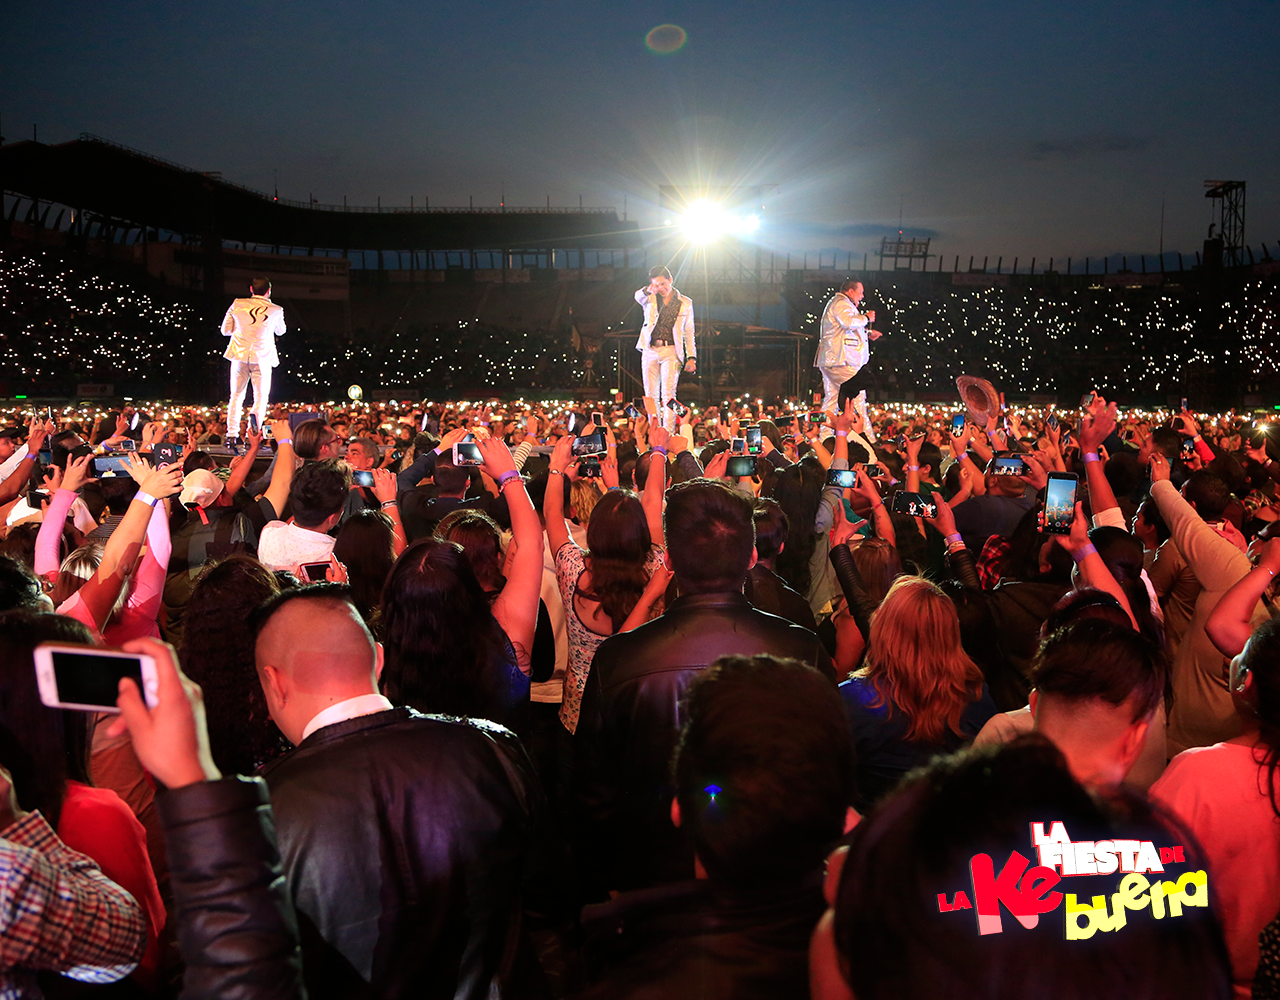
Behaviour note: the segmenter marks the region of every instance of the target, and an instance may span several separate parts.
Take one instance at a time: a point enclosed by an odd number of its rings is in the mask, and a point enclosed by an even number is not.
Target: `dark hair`
[[[16,611],[0,615],[0,764],[10,772],[17,801],[24,810],[40,810],[52,827],[57,828],[68,779],[91,785],[89,771],[89,742],[88,713],[47,708],[40,701],[32,651],[42,641],[93,645],[92,633],[78,621],[63,615]]]
[[[1137,514],[1143,521],[1155,529],[1157,541],[1161,545],[1170,538],[1172,533],[1162,515],[1158,505],[1153,498],[1148,497],[1139,506]]]
[[[114,435],[116,422],[120,415],[119,411],[112,410],[106,412],[98,423],[97,428],[91,435],[90,444],[97,446]]]
[[[815,669],[798,661],[763,655],[721,657],[693,680],[684,697],[684,724],[671,766],[684,829],[688,832],[698,857],[712,881],[742,887],[803,878],[819,869],[828,849],[840,837],[853,793],[854,750],[841,698],[829,681]]]
[[[266,295],[271,289],[271,283],[266,277],[254,277],[250,284],[250,289],[254,295]]]
[[[30,567],[8,555],[0,555],[0,612],[18,609],[44,610],[40,599],[43,589],[40,581]]]
[[[443,495],[456,495],[465,491],[470,481],[470,474],[468,469],[454,465],[451,461],[445,461],[442,456],[435,464],[432,480],[439,493]]]
[[[50,441],[51,465],[61,468],[65,471],[69,456],[79,458],[86,454],[92,454],[92,449],[83,443],[79,435],[74,431],[67,429],[54,435]]]
[[[337,532],[333,554],[346,568],[353,602],[366,623],[372,622],[381,600],[382,591],[395,559],[395,541],[394,526],[389,516],[378,510],[363,510],[355,513],[342,522]]]
[[[859,285],[863,284],[861,280],[852,277],[848,277],[842,282],[838,290],[843,293],[848,291]]]
[[[781,506],[789,521],[789,530],[785,548],[778,557],[775,568],[779,576],[804,597],[808,598],[811,584],[810,563],[817,543],[816,522],[826,478],[826,472],[816,459],[806,457],[780,471],[770,495]]]
[[[657,265],[650,268],[648,272],[649,278],[664,278],[671,279],[672,275],[668,268],[661,265]]]
[[[326,422],[316,417],[299,423],[293,430],[293,447],[297,456],[305,460],[314,460],[318,458],[321,449],[335,438],[336,434]]]
[[[1255,629],[1246,644],[1244,662],[1251,674],[1254,701],[1253,710],[1258,720],[1260,732],[1259,744],[1267,750],[1259,764],[1266,772],[1267,791],[1275,813],[1280,817],[1280,807],[1277,803],[1276,774],[1280,766],[1280,618],[1268,618]]]
[[[454,542],[461,545],[474,574],[481,585],[487,592],[500,591],[506,582],[502,574],[503,554],[501,543],[501,530],[495,521],[483,511],[463,508],[452,512],[438,522],[433,533],[438,540]]]
[[[122,517],[127,511],[138,489],[137,484],[132,478],[126,475],[103,478],[99,483],[99,489],[105,501],[107,511],[113,516]]]
[[[487,596],[479,584],[460,545],[426,537],[410,545],[397,560],[385,585],[381,605],[385,658],[380,687],[391,701],[427,712],[494,718],[503,703],[504,671],[515,655],[510,642],[492,613]]]
[[[1194,504],[1197,514],[1206,521],[1220,520],[1232,498],[1226,484],[1219,476],[1205,469],[1194,471],[1187,479],[1182,490],[1185,500]]]
[[[1161,426],[1153,430],[1150,438],[1153,449],[1159,452],[1168,460],[1171,465],[1179,458],[1182,446],[1182,437],[1175,429],[1165,426]]]
[[[1138,461],[1136,454],[1126,449],[1110,456],[1104,468],[1104,475],[1114,494],[1119,497],[1129,496],[1142,484],[1144,471]]]
[[[1170,836],[1144,801],[1132,796],[1103,805],[1074,780],[1060,751],[1038,733],[1008,743],[941,758],[909,778],[854,830],[836,894],[833,937],[849,986],[858,1000],[921,1000],[945,995],[950,1000],[1012,1000],[1033,996],[1050,1000],[1113,996],[1121,982],[1126,1000],[1226,1000],[1231,990],[1230,963],[1213,911],[1188,908],[1178,920],[1134,919],[1121,934],[1096,934],[1085,949],[1063,940],[1061,910],[1041,919],[1039,929],[1009,928],[1007,913],[1003,933],[978,934],[972,913],[941,913],[936,899],[940,889],[970,887],[970,859],[983,852],[1000,865],[1013,848],[1027,852],[1030,822],[1062,821],[1075,840],[1168,840]],[[1193,867],[1204,867],[1192,848],[1187,856]],[[1069,879],[1057,889],[1073,892]]]
[[[1055,631],[1075,621],[1087,618],[1102,619],[1132,630],[1132,623],[1120,602],[1113,594],[1094,587],[1081,587],[1069,591],[1056,602],[1040,629],[1040,637],[1042,641]]]
[[[690,594],[741,590],[749,567],[754,540],[753,502],[750,498],[719,481],[700,478],[674,486],[668,491],[664,525],[668,553],[682,593]]]
[[[36,541],[40,528],[40,524],[31,522],[12,526],[7,535],[0,544],[0,555],[4,555],[14,559],[29,568],[34,569],[34,557]]]
[[[279,754],[288,744],[270,719],[255,665],[255,644],[251,621],[254,610],[281,592],[273,573],[250,555],[235,555],[204,568],[194,585],[182,620],[184,625],[179,657],[184,672],[202,686],[213,760],[224,773],[252,774],[258,765]]]
[[[612,490],[600,499],[593,510],[587,529],[588,550],[585,559],[591,573],[591,592],[582,596],[598,601],[604,614],[609,615],[614,632],[619,630],[641,597],[648,579],[644,567],[652,546],[652,540],[646,516],[639,498],[630,490]]]
[[[346,463],[335,458],[305,463],[292,480],[289,497],[295,523],[301,527],[310,528],[318,527],[328,518],[341,511],[351,487],[351,469]]]
[[[184,459],[182,468],[184,477],[194,471],[199,470],[213,471],[217,469],[217,463],[207,451],[197,450],[192,452]]]
[[[775,558],[784,547],[789,531],[789,521],[786,513],[776,501],[767,497],[760,497],[754,502],[753,517],[755,528],[755,545],[758,558],[763,560]]]
[[[1132,699],[1134,703],[1132,721],[1139,721],[1155,710],[1163,698],[1169,681],[1169,663],[1158,646],[1131,628],[1098,618],[1086,617],[1068,624],[1049,635],[1040,646],[1030,669],[1030,681],[1040,692],[1074,701],[1098,698],[1112,706],[1119,706]]]
[[[1000,562],[1000,575],[1002,580],[1013,580],[1027,582],[1054,582],[1069,585],[1073,563],[1071,557],[1061,545],[1052,545],[1049,550],[1050,570],[1044,574],[1040,570],[1040,554],[1047,537],[1042,533],[1039,524],[1039,510],[1033,506],[1020,520],[1009,540],[1011,545]]]
[[[1152,612],[1150,594],[1142,577],[1144,569],[1144,550],[1142,542],[1135,536],[1121,528],[1113,526],[1100,526],[1089,531],[1089,538],[1106,566],[1125,594],[1139,630],[1158,645],[1162,645],[1164,640],[1163,628]]]

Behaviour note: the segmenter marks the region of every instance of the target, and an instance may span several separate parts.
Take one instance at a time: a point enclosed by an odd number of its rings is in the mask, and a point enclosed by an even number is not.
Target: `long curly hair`
[[[963,649],[957,612],[951,599],[938,586],[920,577],[899,577],[872,618],[866,665],[859,674],[867,679],[878,694],[871,707],[889,706],[889,711],[901,710],[909,720],[907,739],[940,744],[948,729],[960,735],[959,720],[965,708],[981,696],[983,677],[979,668]]]
[[[487,595],[476,578],[462,546],[428,536],[410,545],[395,563],[384,587],[381,604],[382,636],[385,656],[381,682],[384,694],[396,704],[407,705],[424,712],[493,718],[503,707],[503,667],[515,657],[510,641],[493,615]]]
[[[252,611],[281,590],[273,573],[250,555],[235,555],[205,568],[197,579],[184,615],[184,627],[179,656],[184,672],[202,686],[213,759],[225,773],[252,774],[260,764],[280,754],[289,745],[270,718],[255,664],[253,631],[248,624]]]
[[[602,497],[593,509],[587,529],[588,552],[585,561],[591,573],[591,591],[581,596],[597,600],[605,614],[609,616],[614,632],[618,631],[641,597],[648,580],[644,567],[652,546],[652,540],[644,510],[639,497],[629,490],[613,490]]]

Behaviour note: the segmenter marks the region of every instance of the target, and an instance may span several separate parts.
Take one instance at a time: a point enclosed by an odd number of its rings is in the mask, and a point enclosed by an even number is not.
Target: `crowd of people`
[[[226,440],[224,412],[188,407],[11,411],[0,444],[0,996],[62,995],[67,978],[133,996],[507,997],[1280,997],[1280,633],[1270,615],[1280,563],[1280,428],[1233,413],[1123,411],[1094,391],[1075,409],[1005,407],[996,393],[967,394],[958,406],[861,406],[847,385],[830,409],[751,397],[688,411],[668,430],[650,400],[356,403],[318,409],[276,403],[263,426]],[[32,660],[46,642],[109,648],[155,660],[154,691],[121,680],[116,714],[45,706]],[[1098,860],[1022,869],[1051,826]],[[1164,867],[1134,868],[1133,850],[1154,843]],[[1105,854],[1131,842],[1128,866],[1102,868]]]

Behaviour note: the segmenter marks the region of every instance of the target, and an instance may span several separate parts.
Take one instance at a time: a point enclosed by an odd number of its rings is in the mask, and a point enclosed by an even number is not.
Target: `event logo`
[[[960,890],[949,900],[946,893],[937,894],[938,910],[943,913],[973,910],[980,936],[1004,932],[1001,905],[1026,929],[1036,928],[1041,915],[1064,905],[1066,940],[1086,940],[1098,932],[1114,932],[1126,926],[1129,911],[1149,910],[1155,920],[1181,916],[1185,906],[1208,906],[1207,874],[1204,870],[1183,873],[1174,881],[1147,878],[1151,873],[1165,874],[1165,866],[1187,862],[1182,845],[1157,848],[1152,841],[1123,840],[1105,841],[1072,841],[1062,822],[1052,822],[1047,835],[1043,823],[1031,823],[1031,841],[1039,864],[1030,868],[1031,860],[1014,850],[997,875],[991,855],[975,854],[970,861],[972,903],[966,891]],[[1053,891],[1064,878],[1117,874],[1123,875],[1111,896],[1093,895],[1090,902],[1078,902],[1076,894]]]

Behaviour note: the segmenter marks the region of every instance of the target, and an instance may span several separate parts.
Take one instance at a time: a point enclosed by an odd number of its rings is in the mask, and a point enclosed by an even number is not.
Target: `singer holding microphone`
[[[650,284],[635,293],[635,300],[644,308],[644,323],[635,348],[643,354],[641,362],[645,395],[654,399],[661,425],[669,431],[674,431],[678,423],[675,413],[667,407],[667,402],[674,398],[681,368],[690,373],[696,371],[696,344],[692,300],[673,287],[670,271],[664,265],[649,269]]]
[[[842,385],[855,378],[869,360],[869,342],[880,339],[882,333],[869,325],[875,321],[875,311],[861,311],[864,292],[862,282],[848,278],[826,305],[821,319],[819,344],[814,364],[822,375],[824,391],[822,410],[831,410],[836,407]],[[845,397],[856,394],[858,408],[869,431],[870,425],[866,418],[866,386],[855,383],[844,392]]]

